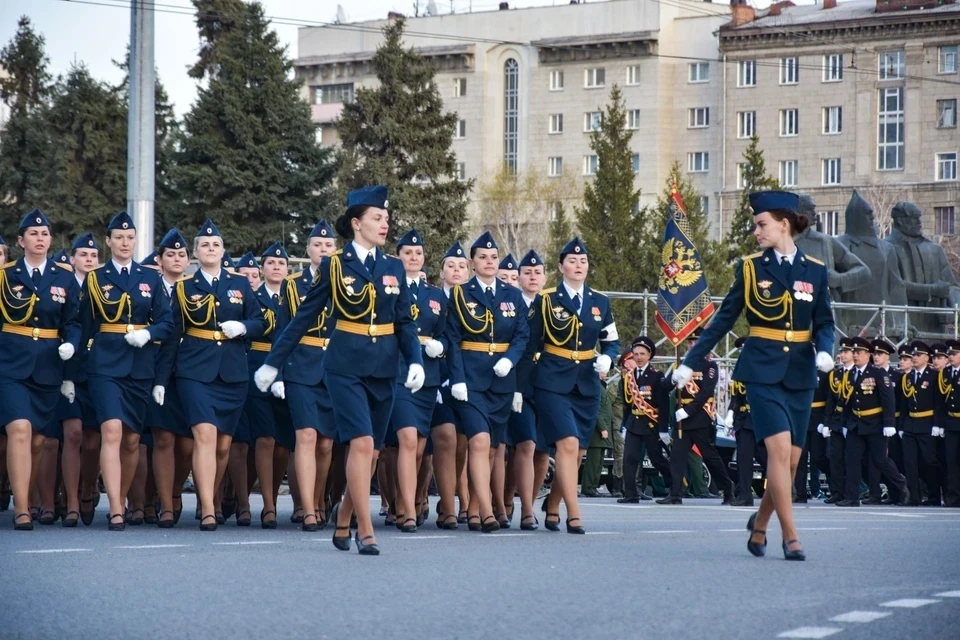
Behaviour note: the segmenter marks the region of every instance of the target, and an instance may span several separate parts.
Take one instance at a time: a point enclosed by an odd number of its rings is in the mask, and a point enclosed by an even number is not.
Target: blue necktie
[[[410,280],[409,283],[409,289],[414,301],[417,301],[418,295],[419,284],[419,280]]]
[[[129,276],[129,272],[127,267],[122,267],[121,269],[120,280],[124,289],[126,290],[128,285]]]
[[[32,272],[32,281],[35,288],[39,287],[39,283],[41,278],[41,274],[39,268],[34,268]]]
[[[364,264],[367,269],[372,276],[375,266],[375,261],[372,250],[364,260]]]
[[[485,290],[487,300],[488,304],[492,306],[494,302],[494,292],[492,287],[487,286]]]
[[[581,298],[579,294],[578,293],[573,296],[573,302],[576,308],[578,316],[580,314],[581,310]]]

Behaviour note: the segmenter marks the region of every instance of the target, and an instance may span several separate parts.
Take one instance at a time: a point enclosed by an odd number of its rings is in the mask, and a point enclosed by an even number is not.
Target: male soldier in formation
[[[828,479],[831,494],[825,503],[832,504],[842,501],[845,481],[845,442],[842,426],[843,411],[848,398],[849,378],[853,365],[852,339],[844,337],[839,342],[839,357],[840,365],[828,374],[828,391],[823,424],[818,427],[818,431],[825,438],[829,438],[828,453],[830,472]]]
[[[926,343],[918,340],[912,342],[914,369],[901,380],[905,400],[901,413],[901,425],[904,467],[910,494],[909,505],[916,506],[921,499],[920,480],[922,475],[929,491],[927,500],[922,502],[922,506],[940,506],[940,468],[937,452],[937,447],[940,429],[936,422],[939,406],[938,373],[929,364],[931,349]]]
[[[946,475],[946,485],[944,495],[946,507],[960,508],[960,340],[946,340],[946,352],[949,364],[939,372],[938,389],[942,398],[940,424],[944,440]]]

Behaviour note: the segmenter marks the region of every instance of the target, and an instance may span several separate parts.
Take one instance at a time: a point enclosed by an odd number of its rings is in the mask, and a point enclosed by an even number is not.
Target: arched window
[[[519,66],[516,60],[511,58],[506,61],[504,70],[504,167],[511,173],[516,173],[517,169],[518,155],[519,102]]]

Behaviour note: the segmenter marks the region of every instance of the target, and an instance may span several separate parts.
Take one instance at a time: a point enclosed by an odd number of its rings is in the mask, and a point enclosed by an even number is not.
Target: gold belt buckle
[[[378,330],[376,325],[371,324],[368,329],[368,335],[371,337],[376,337],[378,334]]]
[[[495,354],[496,350],[495,345],[494,343],[490,343],[488,349],[489,355],[492,356]]]
[[[132,324],[127,324],[126,327],[126,333],[132,333],[135,329],[134,325]]]
[[[579,363],[580,359],[579,352],[577,351],[572,351],[571,355],[572,359],[575,363]]]
[[[789,330],[785,331],[785,340],[789,342],[792,342],[794,337],[794,333],[792,330]]]
[[[214,339],[218,341],[222,340],[222,335],[220,331],[216,329],[213,333]]]
[[[32,337],[35,341],[39,339],[40,333],[40,328],[33,328],[32,333]]]

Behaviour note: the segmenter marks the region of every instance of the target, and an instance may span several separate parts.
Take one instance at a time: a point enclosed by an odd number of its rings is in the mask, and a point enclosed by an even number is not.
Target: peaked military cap
[[[532,248],[524,255],[519,264],[519,267],[527,267],[542,266],[543,262],[540,256]]]
[[[309,236],[311,238],[316,237],[325,238],[329,238],[331,239],[336,237],[334,230],[326,220],[320,220],[313,228]]]
[[[646,336],[639,336],[632,341],[632,347],[642,346],[647,349],[650,353],[653,358],[656,354],[656,349],[655,344],[652,339]]]
[[[265,250],[261,257],[261,263],[269,257],[276,258],[282,258],[289,261],[289,257],[283,246],[279,242],[275,242]]]
[[[947,346],[942,343],[935,343],[931,345],[931,353],[932,357],[946,357],[947,353]]]
[[[960,340],[951,340],[946,341],[946,355],[952,355],[960,353]]]
[[[498,269],[501,270],[513,271],[517,271],[519,267],[518,267],[517,263],[512,254],[508,254],[500,263]]]
[[[397,243],[397,247],[398,251],[401,247],[408,246],[422,246],[422,237],[416,229],[411,229],[403,234]]]
[[[920,355],[920,354],[929,356],[931,352],[929,346],[924,342],[920,340],[915,340],[911,343],[912,351],[913,356]]]
[[[839,351],[852,351],[853,347],[853,339],[849,337],[842,337],[839,341]]]
[[[173,249],[177,250],[182,249],[186,249],[187,245],[186,241],[180,232],[175,228],[169,230],[160,243],[160,249]]]
[[[862,337],[854,337],[851,341],[851,346],[854,351],[863,351],[872,352],[872,345],[870,341]]]
[[[780,210],[786,210],[794,213],[798,213],[799,203],[799,196],[793,193],[784,191],[763,191],[749,194],[749,200],[755,216],[767,211]]]
[[[879,337],[873,340],[872,345],[874,353],[882,353],[890,355],[896,352],[896,350],[890,342],[883,338]]]
[[[121,211],[112,218],[107,227],[107,231],[118,230],[127,230],[136,228],[132,219],[126,211]]]
[[[238,261],[238,268],[258,268],[258,264],[255,256],[252,251],[247,251]]]
[[[900,359],[908,358],[912,358],[913,352],[913,346],[909,343],[903,343],[897,350]]]
[[[41,227],[45,226],[49,229],[51,226],[49,221],[43,212],[38,209],[34,209],[23,218],[19,226],[18,231],[21,235],[24,230],[33,227]]]
[[[93,249],[98,250],[98,246],[92,233],[88,232],[76,238],[72,245],[71,250],[75,251],[79,249]],[[0,244],[2,244],[1,240]]]
[[[589,255],[586,248],[579,237],[575,237],[566,244],[560,253],[560,261],[562,262],[566,256],[571,254],[578,255]]]

